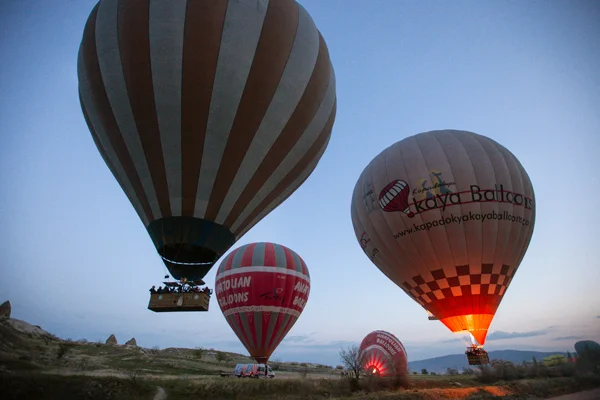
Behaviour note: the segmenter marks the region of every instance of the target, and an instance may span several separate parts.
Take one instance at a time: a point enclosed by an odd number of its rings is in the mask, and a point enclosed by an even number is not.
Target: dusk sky
[[[533,183],[537,205],[535,228],[529,249],[493,320],[485,349],[571,350],[578,339],[600,340],[600,206],[600,179],[596,162],[600,147],[600,1],[510,1],[300,0],[319,28],[329,49],[337,81],[337,115],[329,145],[312,176],[287,200],[254,227],[230,249],[255,241],[273,241],[291,248],[303,257],[310,271],[312,288],[304,312],[271,358],[339,365],[339,350],[379,329],[394,333],[405,345],[410,361],[465,351],[463,343],[440,322],[427,320],[427,312],[380,272],[363,253],[354,235],[350,215],[350,199],[357,179],[366,165],[385,148],[410,135],[437,129],[461,129],[489,136],[510,150],[521,162]],[[221,313],[214,295],[208,313],[153,313],[147,309],[150,286],[160,284],[166,270],[136,212],[97,151],[81,111],[78,98],[77,55],[84,25],[96,0],[1,1],[0,6],[0,301],[11,300],[14,318],[25,320],[61,337],[104,341],[113,332],[121,344],[133,337],[143,347],[206,347],[248,354]],[[204,280],[214,288],[216,264]]]

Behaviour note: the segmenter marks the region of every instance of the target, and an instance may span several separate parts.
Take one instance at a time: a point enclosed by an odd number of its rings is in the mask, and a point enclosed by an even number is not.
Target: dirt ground
[[[559,396],[557,397],[553,397],[547,400],[600,400],[600,388],[598,389],[594,389],[566,395]]]

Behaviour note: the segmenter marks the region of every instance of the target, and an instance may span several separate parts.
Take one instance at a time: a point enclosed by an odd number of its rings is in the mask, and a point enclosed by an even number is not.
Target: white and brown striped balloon
[[[365,253],[378,268],[412,298],[454,332],[468,331],[482,344],[500,302],[524,256],[532,236],[535,219],[535,203],[533,187],[525,170],[516,157],[504,147],[487,137],[466,131],[443,130],[423,133],[406,138],[385,149],[368,164],[357,181],[352,198],[351,216],[356,236]]]
[[[161,218],[184,216],[212,221],[229,229],[237,239],[295,191],[312,173],[328,144],[336,112],[336,91],[334,73],[325,42],[306,10],[293,0],[101,0],[92,11],[86,25],[79,53],[78,66],[80,100],[87,123],[99,151],[145,225]]]

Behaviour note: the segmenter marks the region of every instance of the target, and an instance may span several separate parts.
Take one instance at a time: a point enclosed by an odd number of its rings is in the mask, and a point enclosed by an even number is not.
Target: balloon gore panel
[[[356,183],[351,204],[351,217],[356,237],[365,254],[380,270],[409,296],[453,332],[468,331],[483,346],[490,325],[500,303],[515,275],[530,243],[535,223],[535,194],[529,176],[515,155],[494,140],[472,132],[447,129],[422,133],[402,139],[384,150],[367,165]]]
[[[310,289],[310,278],[307,266],[299,255],[285,246],[274,243],[260,242],[242,246],[234,250],[220,262],[215,281],[215,294],[224,317],[249,353],[259,363],[266,363],[273,352],[281,342],[300,316],[308,300]]]
[[[222,254],[228,250],[235,242],[235,236],[225,227],[209,220],[190,217],[170,217],[158,219],[150,223],[147,230],[157,250],[171,274],[176,279],[186,278],[190,280],[202,279]]]
[[[408,370],[407,359],[407,355],[404,347],[398,338],[394,335],[386,331],[379,330],[369,333],[362,341],[359,348],[359,357],[362,367],[367,373],[384,377],[390,377],[394,376],[399,377],[406,375]]]

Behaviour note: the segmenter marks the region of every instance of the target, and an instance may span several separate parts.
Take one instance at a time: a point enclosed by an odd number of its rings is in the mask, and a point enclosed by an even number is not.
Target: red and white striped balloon
[[[273,352],[296,322],[305,307],[310,291],[310,278],[307,266],[299,255],[287,247],[275,243],[262,242],[248,244],[236,249],[223,259],[217,271],[215,286],[215,293],[220,307],[227,321],[249,353],[258,363],[266,363]]]
[[[400,340],[394,335],[386,331],[378,330],[370,333],[363,339],[359,348],[359,359],[364,370],[368,373],[385,377],[401,377],[407,374],[408,368],[406,351]]]
[[[336,115],[336,93],[335,76],[325,41],[308,12],[294,0],[222,0],[202,1],[100,0],[92,10],[85,26],[79,51],[78,72],[80,102],[85,119],[100,154],[134,207],[171,274],[176,278],[201,279],[225,252],[252,227],[289,197],[313,172],[327,147]]]

